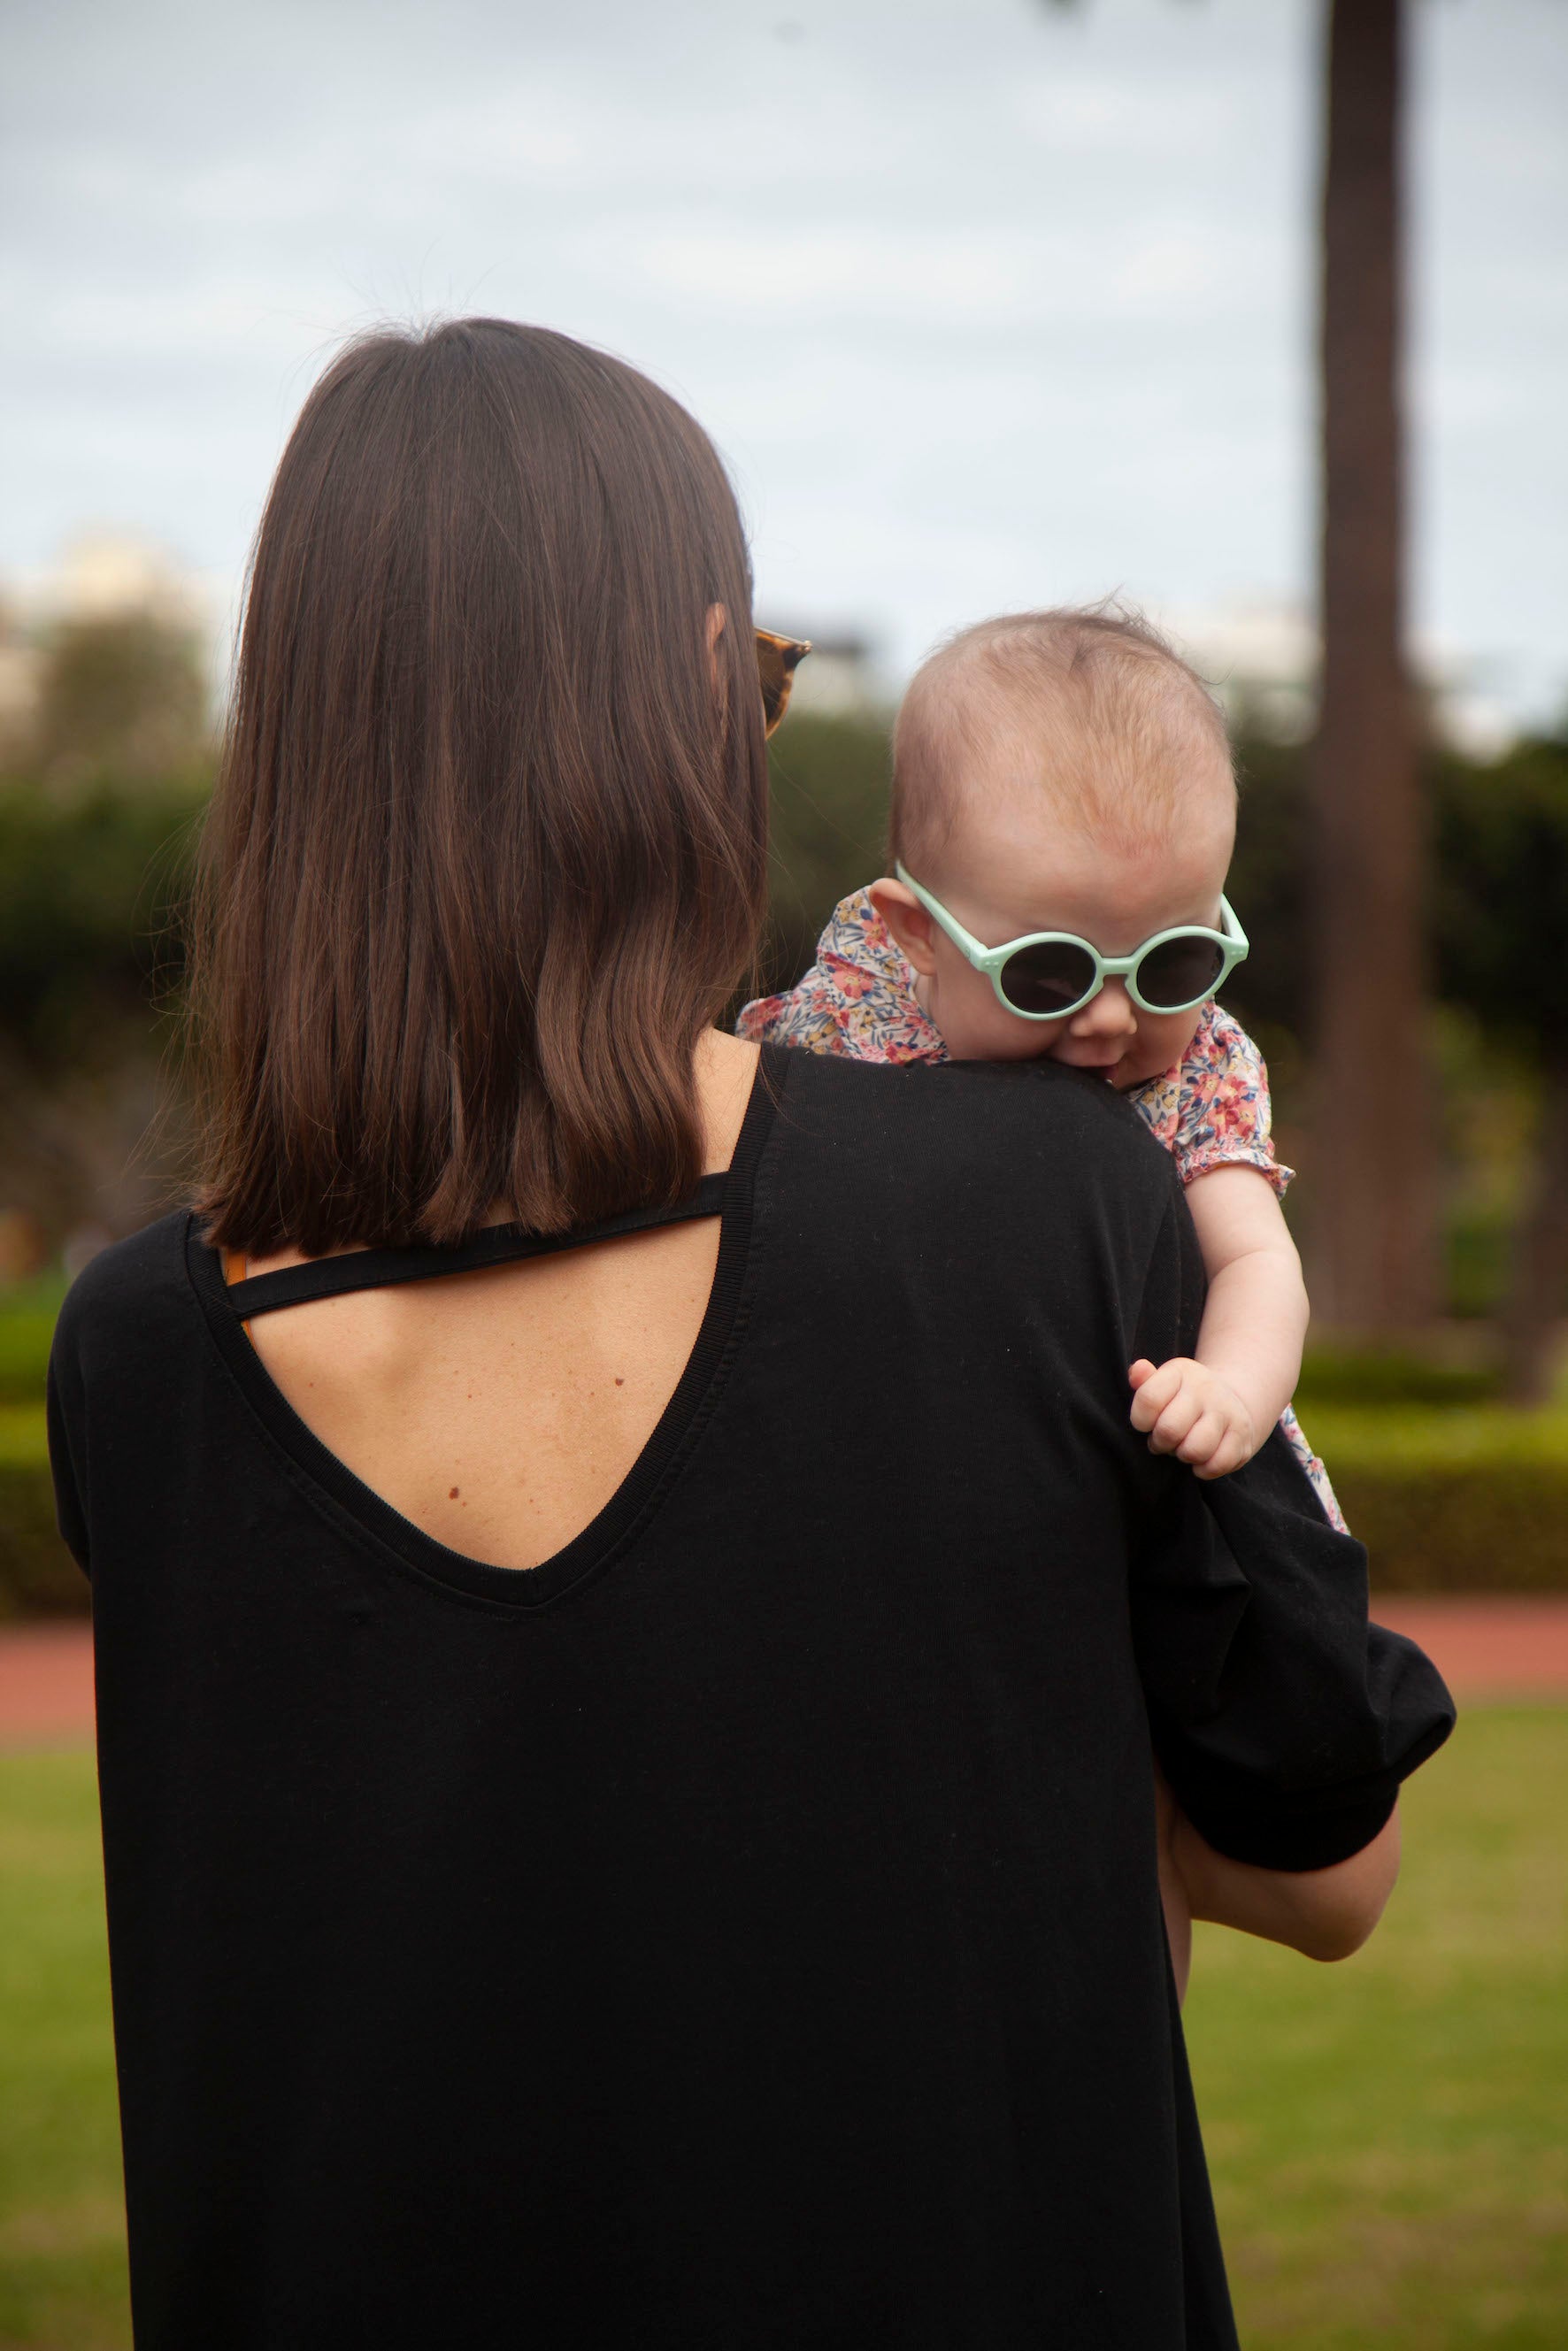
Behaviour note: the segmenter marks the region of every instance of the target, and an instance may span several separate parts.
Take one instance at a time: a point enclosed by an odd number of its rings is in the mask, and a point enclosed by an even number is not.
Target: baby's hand
[[[1132,1364],[1129,1375],[1135,1393],[1131,1409],[1132,1426],[1148,1436],[1151,1451],[1176,1454],[1203,1479],[1228,1475],[1249,1459],[1260,1443],[1251,1412],[1243,1398],[1229,1384],[1195,1359],[1174,1358],[1157,1367],[1145,1358]]]

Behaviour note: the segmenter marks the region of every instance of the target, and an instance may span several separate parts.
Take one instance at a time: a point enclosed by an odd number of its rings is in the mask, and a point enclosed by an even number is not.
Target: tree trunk
[[[1317,826],[1318,1069],[1312,1270],[1318,1312],[1333,1323],[1397,1327],[1427,1320],[1437,1304],[1432,1172],[1433,1107],[1426,1052],[1423,929],[1424,824],[1414,702],[1402,653],[1404,528],[1400,400],[1400,0],[1331,0],[1326,151],[1322,201],[1322,382],[1321,713],[1312,761]]]
[[[1568,1304],[1568,1051],[1560,1051],[1546,1062],[1529,1197],[1525,1200],[1515,1237],[1511,1288],[1502,1325],[1505,1390],[1510,1401],[1529,1406],[1548,1402],[1554,1366],[1552,1359],[1559,1321]]]

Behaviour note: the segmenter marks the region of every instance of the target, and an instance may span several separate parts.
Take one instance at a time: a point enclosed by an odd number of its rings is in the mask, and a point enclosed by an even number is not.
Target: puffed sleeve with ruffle
[[[1133,1092],[1130,1100],[1159,1140],[1172,1153],[1181,1182],[1187,1184],[1222,1165],[1239,1165],[1257,1168],[1281,1196],[1294,1173],[1276,1161],[1271,1138],[1271,1105],[1267,1067],[1258,1047],[1233,1017],[1214,1003],[1207,1006],[1180,1064]]]

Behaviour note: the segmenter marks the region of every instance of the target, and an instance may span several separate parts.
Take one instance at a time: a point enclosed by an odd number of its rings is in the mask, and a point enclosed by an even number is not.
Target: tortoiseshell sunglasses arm
[[[767,736],[771,737],[782,719],[789,700],[796,666],[811,651],[810,642],[796,640],[759,629],[755,631],[757,653]]]

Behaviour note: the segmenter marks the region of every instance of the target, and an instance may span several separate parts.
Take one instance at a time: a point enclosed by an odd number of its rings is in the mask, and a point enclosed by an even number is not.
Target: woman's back
[[[170,1218],[90,1268],[63,1316],[52,1404],[65,1522],[95,1580],[107,1865],[138,2327],[161,2346],[511,2340],[934,2346],[1231,2341],[1155,1889],[1149,1731],[1197,1823],[1248,1857],[1307,1867],[1362,1846],[1447,1719],[1424,1660],[1385,1639],[1369,1675],[1360,1566],[1286,1461],[1267,1454],[1209,1500],[1127,1428],[1124,1366],[1135,1352],[1176,1352],[1197,1309],[1190,1244],[1166,1160],[1109,1091],[1048,1066],[898,1071],[770,1054],[747,1108],[691,1356],[625,1478],[536,1572],[518,1573],[401,1516],[322,1447],[253,1351],[193,1222]]]
[[[695,1346],[712,1289],[719,1239],[716,1219],[657,1227],[631,1240],[565,1251],[427,1283],[367,1290],[256,1322],[250,1335],[275,1384],[327,1447],[407,1519],[444,1543],[512,1569],[533,1569],[578,1534],[607,1502],[652,1437]],[[699,1053],[698,1080],[709,1172],[728,1166],[741,1129],[756,1066],[756,1050],[712,1031]],[[252,1278],[300,1261],[296,1251],[246,1264]]]

